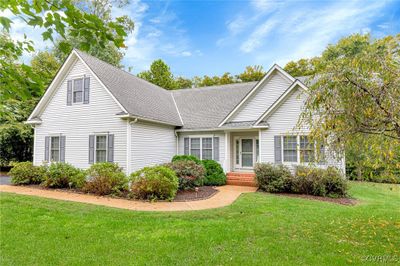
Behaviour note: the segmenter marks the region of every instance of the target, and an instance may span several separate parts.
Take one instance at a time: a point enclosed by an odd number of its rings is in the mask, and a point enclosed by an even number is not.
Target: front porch
[[[247,186],[256,187],[254,168],[255,164],[260,161],[260,130],[247,130],[245,131],[236,131],[226,132],[226,154],[228,154],[225,167],[227,175],[227,185]]]

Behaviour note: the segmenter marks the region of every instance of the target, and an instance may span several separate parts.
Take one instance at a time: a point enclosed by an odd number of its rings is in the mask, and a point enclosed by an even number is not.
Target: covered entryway
[[[227,184],[233,185],[250,186],[256,186],[254,171],[254,167],[257,162],[259,162],[259,156],[260,152],[259,145],[259,130],[253,130],[251,131],[240,131],[230,132],[229,137],[230,149],[230,156],[231,162],[229,171],[227,173]]]

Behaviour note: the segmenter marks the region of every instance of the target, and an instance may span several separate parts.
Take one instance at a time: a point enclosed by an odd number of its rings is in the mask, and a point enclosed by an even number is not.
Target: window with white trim
[[[190,155],[196,156],[198,158],[204,160],[208,159],[212,160],[214,156],[213,137],[194,137],[189,139],[190,141],[190,146],[189,144],[190,150]]]
[[[312,143],[310,143],[308,136],[299,136],[300,144],[300,162],[313,162],[315,159],[315,153],[314,144]]]
[[[96,135],[95,138],[95,162],[106,162],[107,160],[107,135]]]
[[[50,137],[50,161],[55,162],[61,161],[60,160],[60,137],[58,136],[54,136]]]
[[[283,161],[286,162],[297,162],[297,136],[283,136]]]
[[[80,79],[74,79],[73,82],[73,103],[79,103],[83,102],[83,78],[78,78]]]

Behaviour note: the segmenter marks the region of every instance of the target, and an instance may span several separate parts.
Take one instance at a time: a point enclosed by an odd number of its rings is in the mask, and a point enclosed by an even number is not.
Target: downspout
[[[174,155],[178,155],[179,153],[179,138],[177,130],[174,130],[175,135],[176,139],[176,154]]]
[[[127,156],[126,160],[127,168],[127,174],[128,176],[131,172],[131,156],[132,158],[131,149],[132,141],[131,139],[132,125],[136,123],[138,120],[138,118],[135,118],[132,122],[129,118],[127,121]]]

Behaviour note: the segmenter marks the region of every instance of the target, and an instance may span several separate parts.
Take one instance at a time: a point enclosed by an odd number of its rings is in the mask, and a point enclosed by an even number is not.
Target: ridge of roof
[[[127,111],[131,115],[142,117],[168,124],[176,126],[182,126],[182,122],[179,116],[179,113],[175,106],[174,101],[169,91],[136,76],[124,70],[118,68],[110,64],[77,49],[73,50],[85,63],[102,82],[117,100]]]

